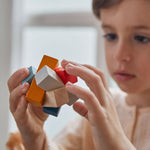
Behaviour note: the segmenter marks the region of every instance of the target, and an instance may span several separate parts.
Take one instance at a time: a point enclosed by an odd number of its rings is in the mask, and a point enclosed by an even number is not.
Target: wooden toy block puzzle
[[[49,91],[57,89],[63,87],[64,85],[62,81],[58,75],[57,76],[56,72],[47,66],[46,65],[40,70],[39,70],[35,76],[36,84],[41,88],[46,91]]]
[[[36,69],[32,66],[31,65],[28,69],[30,73],[28,77],[22,81],[22,85],[24,82],[28,82],[30,85],[36,73]]]
[[[45,94],[43,106],[46,107],[59,107],[63,105],[64,104],[70,103],[69,102],[69,98],[68,93],[65,87],[64,87],[51,91],[47,91]]]
[[[39,106],[42,106],[43,102],[43,98],[44,98],[45,91],[36,85],[36,83],[35,78],[34,78],[27,93],[26,97],[27,101],[31,103],[32,104]],[[46,65],[52,69],[55,69],[58,65],[58,60],[54,58],[44,55],[38,68],[37,72],[45,65]]]
[[[68,92],[67,91],[64,84],[65,84],[69,81],[73,83],[77,82],[77,77],[67,74],[67,72],[62,68],[56,68],[58,65],[58,60],[54,58],[44,55],[38,68],[36,73],[36,69],[31,66],[32,67],[28,68],[30,72],[29,76],[24,80],[23,79],[22,83],[26,82],[30,82],[28,83],[31,84],[26,96],[27,101],[31,103],[32,104],[39,106],[43,106],[43,111],[54,116],[57,116],[60,110],[61,106],[65,104],[71,105],[79,98],[74,95]],[[55,68],[55,72],[54,70]]]
[[[39,70],[35,76],[36,84],[41,88],[46,91],[43,106],[46,107],[59,107],[63,105],[64,104],[72,105],[74,102],[78,100],[78,99],[79,98],[72,94],[67,92],[62,81],[55,71],[51,69],[47,66],[46,65],[40,70]],[[76,77],[73,76],[74,80],[70,82],[75,82],[77,80]],[[68,76],[66,77],[71,76],[66,73],[65,72],[64,76],[66,75]],[[64,72],[64,71],[62,68],[61,70]],[[72,79],[71,78],[67,78],[70,79]]]

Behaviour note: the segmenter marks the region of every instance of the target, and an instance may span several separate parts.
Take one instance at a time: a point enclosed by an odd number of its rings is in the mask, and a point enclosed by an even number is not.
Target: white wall
[[[0,93],[0,150],[5,150],[5,143],[7,138],[8,122],[8,93],[7,84],[7,80],[9,76],[10,64],[11,46],[11,5],[12,1],[10,0],[0,0],[0,90],[1,88]]]

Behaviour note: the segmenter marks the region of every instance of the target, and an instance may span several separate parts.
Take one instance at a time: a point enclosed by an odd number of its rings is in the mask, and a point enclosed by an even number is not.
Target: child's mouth
[[[115,79],[118,81],[128,81],[136,77],[136,76],[131,74],[119,72],[115,72],[117,73],[114,73]]]

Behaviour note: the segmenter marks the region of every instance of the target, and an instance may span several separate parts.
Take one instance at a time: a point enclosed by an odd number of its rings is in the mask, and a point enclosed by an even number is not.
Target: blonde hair
[[[93,0],[92,5],[93,12],[96,17],[99,18],[100,18],[100,9],[106,9],[112,6],[121,2],[123,0]]]

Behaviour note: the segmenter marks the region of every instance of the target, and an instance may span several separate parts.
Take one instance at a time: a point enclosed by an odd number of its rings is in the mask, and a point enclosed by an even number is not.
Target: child
[[[100,19],[102,23],[102,27],[104,31],[106,59],[109,72],[120,88],[124,93],[120,91],[111,94],[109,91],[105,81],[103,73],[99,70],[91,66],[78,64],[64,60],[62,61],[62,65],[69,74],[75,75],[84,80],[89,88],[89,90],[68,83],[66,87],[68,91],[83,99],[84,103],[78,102],[74,103],[73,107],[75,111],[79,113],[82,117],[72,122],[72,124],[67,126],[53,141],[48,141],[46,135],[43,130],[44,123],[48,116],[42,112],[41,108],[31,105],[26,102],[25,95],[29,87],[27,83],[23,85],[20,84],[23,79],[27,77],[29,73],[27,69],[21,69],[16,72],[9,78],[8,83],[10,94],[10,109],[16,121],[21,137],[21,142],[26,150],[106,150],[150,150],[150,144],[149,140],[150,136],[150,66],[150,19],[150,0],[93,0],[93,10],[98,19]]]

